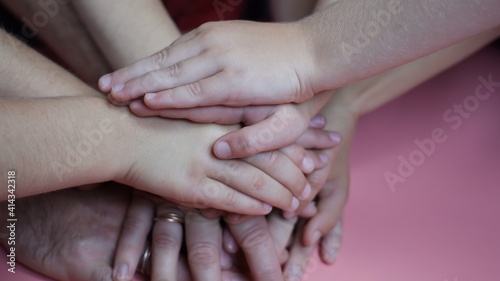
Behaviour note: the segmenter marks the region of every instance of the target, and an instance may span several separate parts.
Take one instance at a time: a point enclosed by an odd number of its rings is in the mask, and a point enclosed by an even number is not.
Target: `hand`
[[[217,138],[235,128],[210,124],[197,124],[181,121],[172,121],[154,118],[137,119],[133,127],[140,136],[133,136],[132,140],[139,139],[139,143],[130,145],[133,150],[127,152],[127,167],[123,169],[126,173],[120,175],[114,180],[166,198],[178,204],[195,208],[211,208],[244,214],[256,215],[268,213],[273,206],[286,210],[295,210],[299,203],[298,199],[309,197],[310,189],[301,169],[303,158],[307,154],[297,145],[277,151],[263,153],[243,159],[231,160],[219,160],[210,153],[210,146]]]
[[[112,271],[111,267],[113,256],[131,193],[127,187],[108,184],[109,185],[86,191],[72,189],[24,198],[17,201],[16,215],[18,219],[16,226],[16,258],[21,262],[32,269],[56,280],[65,281],[111,281]],[[186,272],[186,265],[178,263],[179,267],[178,272]],[[187,276],[179,275],[181,280],[188,280]],[[6,246],[6,241],[1,241]]]
[[[222,136],[216,141],[213,151],[218,158],[223,159],[247,157],[261,152],[275,150],[289,145],[297,141],[300,137],[309,139],[314,138],[314,145],[319,149],[328,148],[340,143],[340,136],[334,132],[324,133],[321,129],[326,124],[324,117],[320,116],[313,118],[331,97],[332,93],[323,93],[317,95],[309,101],[300,105],[290,104],[271,106],[228,107],[220,106],[186,109],[175,109],[153,110],[148,107],[141,101],[134,101],[128,105],[134,114],[144,117],[159,116],[168,118],[185,119],[198,123],[237,124],[242,122],[246,127]],[[312,118],[313,122],[312,130],[305,132]]]
[[[145,98],[146,105],[152,109],[169,108],[186,108],[215,105],[241,106],[270,104],[299,103],[312,98],[316,92],[310,81],[317,69],[301,23],[261,23],[241,21],[207,23],[174,41],[171,45],[160,52],[101,78],[98,86],[104,92],[109,92],[118,101],[129,101],[147,94]]]

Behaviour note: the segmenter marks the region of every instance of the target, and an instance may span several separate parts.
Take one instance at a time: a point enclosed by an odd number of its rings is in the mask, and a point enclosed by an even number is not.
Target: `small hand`
[[[273,206],[286,210],[295,210],[298,206],[298,200],[308,196],[308,184],[301,168],[304,154],[302,147],[294,146],[277,151],[266,152],[242,159],[220,160],[214,157],[210,150],[210,145],[220,136],[236,128],[211,124],[196,124],[184,121],[173,121],[156,118],[141,118],[136,134],[141,134],[140,141],[130,153],[130,168],[124,170],[128,172],[120,175],[114,180],[148,192],[159,195],[181,205],[196,208],[213,208],[237,213],[255,215],[268,213]]]
[[[240,106],[302,102],[313,97],[316,92],[311,83],[311,77],[315,77],[316,68],[301,23],[261,23],[241,21],[207,23],[178,39],[168,47],[158,53],[101,78],[99,84],[100,89],[105,92],[111,91],[113,98],[121,102],[141,97],[147,93],[145,100],[147,106],[154,109],[167,108],[184,108],[217,105]]]

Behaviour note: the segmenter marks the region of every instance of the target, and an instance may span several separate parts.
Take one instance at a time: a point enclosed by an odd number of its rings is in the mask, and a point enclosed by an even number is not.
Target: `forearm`
[[[349,106],[351,111],[357,116],[361,116],[381,106],[412,89],[414,87],[420,84],[450,67],[458,63],[489,43],[500,35],[500,28],[496,28],[475,36],[465,41],[419,59],[379,74],[375,76],[341,88],[336,93],[344,104]]]
[[[88,87],[72,75],[4,31],[0,29],[0,66],[0,97],[9,98],[35,98],[84,95],[93,95],[98,96],[99,94]],[[60,85],[72,85],[71,89]]]
[[[108,1],[94,0],[78,0],[72,2],[78,12],[97,43],[113,68],[116,69],[125,66],[154,53],[169,45],[181,35],[160,1],[156,0],[143,0],[139,1],[131,0]]]
[[[467,1],[458,1],[446,0],[442,1],[426,0],[413,1],[383,0],[368,0],[364,1],[339,1],[325,9],[312,15],[301,22],[307,37],[307,44],[311,47],[310,51],[315,62],[318,67],[318,73],[311,78],[315,93],[327,89],[333,89],[370,76],[421,57],[456,43],[481,32],[497,26],[500,22],[498,15],[500,8],[500,2],[493,0]]]
[[[12,170],[16,171],[16,196],[22,197],[79,185],[101,182],[112,180],[117,176],[123,162],[120,155],[130,150],[127,146],[131,138],[131,131],[128,124],[134,123],[128,109],[111,106],[104,98],[90,97],[61,97],[24,100],[12,99],[0,99],[0,156],[1,182],[7,182],[7,171]],[[3,188],[0,192],[0,200],[6,199],[8,190]]]

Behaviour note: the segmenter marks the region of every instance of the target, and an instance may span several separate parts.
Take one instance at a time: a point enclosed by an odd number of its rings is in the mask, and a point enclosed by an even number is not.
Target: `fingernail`
[[[263,208],[266,213],[266,214],[271,212],[272,210],[272,206],[268,204],[264,203],[263,204]]]
[[[145,99],[152,99],[156,97],[158,95],[155,93],[149,93],[145,94],[144,100]]]
[[[112,78],[110,74],[107,74],[103,76],[99,79],[99,84],[101,88],[106,88],[110,85],[111,81]]]
[[[330,132],[329,135],[330,139],[335,142],[338,143],[340,143],[341,139],[341,135],[339,133],[335,132]]]
[[[114,85],[116,86],[112,87],[112,92],[115,93],[119,92],[120,91],[124,88],[124,84],[117,84],[119,85]]]
[[[312,240],[313,244],[317,243],[319,240],[321,236],[320,230],[319,232],[318,230],[314,232],[312,236]]]
[[[215,143],[215,153],[217,157],[222,158],[229,158],[231,155],[231,149],[227,142],[222,141]]]
[[[293,197],[292,202],[290,207],[290,211],[294,211],[298,209],[296,208],[298,208],[300,203],[298,199],[295,197]]]
[[[283,211],[283,216],[284,218],[289,220],[294,218],[296,217],[296,213],[294,212],[287,211]]]
[[[305,156],[302,162],[302,167],[305,172],[311,172],[314,168],[314,162],[311,157]]]
[[[312,189],[310,184],[308,183],[307,183],[301,195],[301,199],[305,200],[306,199],[308,198],[311,193]]]
[[[321,162],[325,164],[328,164],[329,160],[329,156],[324,153],[320,153],[319,156]]]
[[[115,273],[115,279],[122,280],[129,280],[127,279],[128,273],[128,265],[126,264],[120,264],[116,270]]]
[[[326,121],[324,116],[322,115],[317,115],[311,120],[310,124],[311,126],[316,128],[320,128],[324,126],[325,126],[325,121]]]

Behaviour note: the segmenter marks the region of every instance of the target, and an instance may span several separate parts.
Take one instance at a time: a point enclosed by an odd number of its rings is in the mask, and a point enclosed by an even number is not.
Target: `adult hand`
[[[151,56],[100,78],[99,88],[104,92],[109,92],[118,101],[126,101],[141,97],[146,93],[145,101],[148,106],[154,109],[165,108],[186,108],[215,105],[241,106],[270,104],[299,103],[312,98],[317,91],[310,82],[317,69],[301,23],[262,23],[241,21],[207,23],[174,41],[170,46]]]
[[[18,219],[16,226],[16,258],[30,268],[45,275],[60,281],[112,281],[112,261],[116,246],[131,194],[127,187],[108,184],[108,186],[101,187],[87,191],[72,189],[35,196],[23,198],[17,201],[16,215]],[[179,280],[189,280],[187,265],[178,262]],[[2,243],[7,247],[6,241],[2,239]]]

